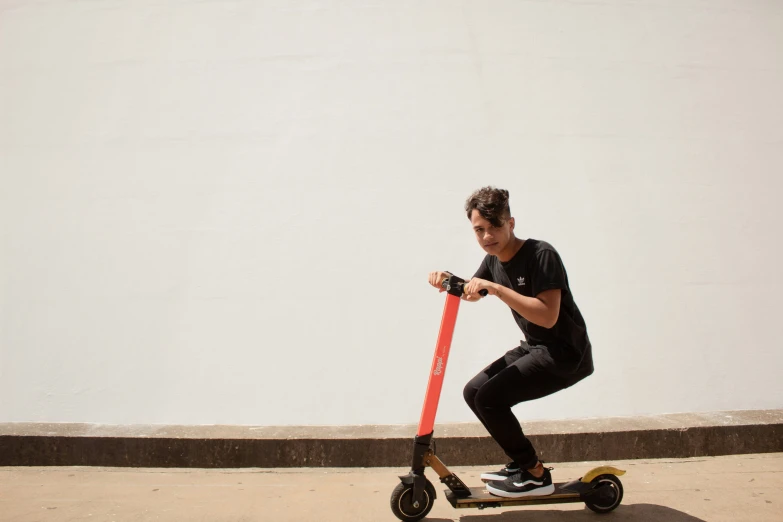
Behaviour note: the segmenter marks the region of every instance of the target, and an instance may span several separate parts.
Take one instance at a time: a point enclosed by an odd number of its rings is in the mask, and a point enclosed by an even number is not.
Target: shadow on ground
[[[583,521],[597,522],[601,521],[610,522],[628,521],[639,522],[705,522],[705,521],[674,509],[658,505],[646,504],[634,504],[632,505],[622,505],[610,514],[604,515],[598,515],[585,507],[583,511],[563,510],[530,510],[508,511],[503,513],[491,514],[491,511],[485,511],[486,514],[474,515],[464,515],[460,517],[460,522],[561,522]],[[430,522],[451,522],[444,519],[434,519],[426,518]]]

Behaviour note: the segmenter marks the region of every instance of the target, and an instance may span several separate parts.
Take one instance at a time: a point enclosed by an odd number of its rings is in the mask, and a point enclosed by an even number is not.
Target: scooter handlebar
[[[450,274],[450,277],[444,279],[442,283],[442,287],[448,292],[453,295],[460,297],[464,294],[464,289],[465,281],[458,277]],[[488,290],[483,289],[478,292],[483,297],[488,295]]]

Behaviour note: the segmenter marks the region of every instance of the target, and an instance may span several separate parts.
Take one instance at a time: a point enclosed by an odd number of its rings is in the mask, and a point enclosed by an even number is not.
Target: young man
[[[463,388],[466,402],[491,435],[512,461],[499,471],[482,474],[482,479],[487,480],[487,490],[497,496],[512,498],[552,494],[554,490],[550,469],[543,467],[532,444],[525,436],[518,421],[510,409],[514,405],[546,396],[571,386],[593,373],[591,346],[584,321],[571,293],[565,268],[557,251],[545,241],[517,238],[514,233],[515,221],[510,212],[508,191],[485,186],[473,193],[466,202],[465,208],[479,244],[487,254],[472,279],[465,284],[463,299],[472,303],[482,299],[478,292],[483,289],[507,305],[526,339],[482,370]],[[443,291],[441,284],[449,273],[437,271],[429,274],[429,283]]]

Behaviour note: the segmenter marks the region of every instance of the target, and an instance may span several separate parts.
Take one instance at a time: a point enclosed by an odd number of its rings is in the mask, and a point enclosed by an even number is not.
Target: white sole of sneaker
[[[554,493],[555,489],[554,483],[550,485],[523,492],[509,492],[494,487],[489,483],[486,488],[488,492],[496,496],[507,498],[537,497],[550,495]]]

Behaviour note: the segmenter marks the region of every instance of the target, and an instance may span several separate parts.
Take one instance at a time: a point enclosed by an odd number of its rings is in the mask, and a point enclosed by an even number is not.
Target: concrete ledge
[[[0,466],[74,466],[220,468],[256,467],[394,467],[410,465],[412,443],[416,430],[415,425],[363,426],[254,427],[250,426],[119,426],[79,424],[0,423]],[[783,409],[726,412],[535,422],[525,423],[524,429],[544,460],[554,462],[694,457],[739,454],[783,452]],[[479,423],[435,425],[436,451],[448,465],[497,465],[508,460]]]

